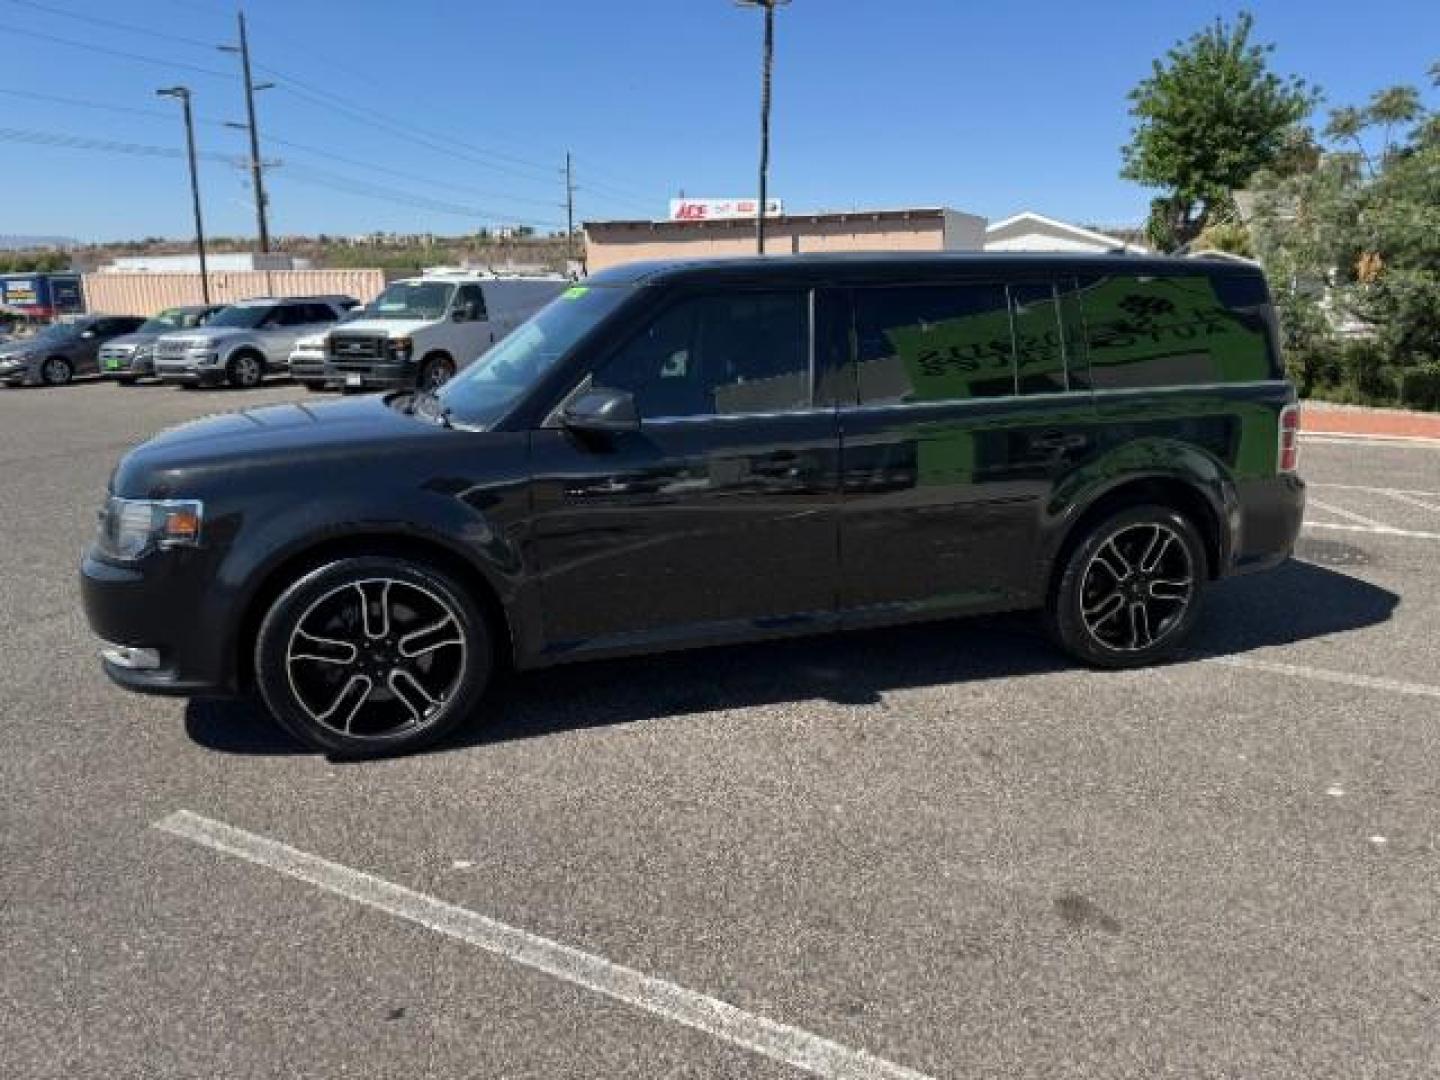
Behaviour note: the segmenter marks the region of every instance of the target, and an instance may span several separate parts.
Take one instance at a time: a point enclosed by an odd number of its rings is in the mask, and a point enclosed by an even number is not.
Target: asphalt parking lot
[[[400,760],[346,765],[300,751],[246,705],[142,699],[113,689],[100,672],[76,597],[75,568],[115,457],[145,434],[204,413],[306,395],[291,385],[207,393],[94,385],[0,393],[0,675],[0,1077],[783,1077],[812,1072],[847,1077],[1427,1077],[1440,1072],[1440,782],[1440,447],[1307,438],[1301,459],[1314,501],[1297,559],[1274,573],[1217,586],[1191,659],[1162,669],[1111,675],[1072,668],[1018,617],[567,668],[513,679],[491,700],[498,717],[437,751]]]

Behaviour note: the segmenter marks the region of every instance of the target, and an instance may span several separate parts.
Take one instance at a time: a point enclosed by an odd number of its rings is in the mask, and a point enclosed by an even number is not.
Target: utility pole
[[[209,305],[211,300],[208,279],[206,253],[198,175],[190,90],[184,86],[179,85],[157,90],[156,95],[178,99],[182,104],[187,146],[188,168],[192,196],[196,243],[199,262],[203,304]]]
[[[775,7],[788,4],[791,0],[735,0],[738,6],[763,8],[764,12],[764,30],[762,72],[761,129],[756,237],[757,253],[763,255],[765,251],[765,230],[768,195],[769,137],[773,59]]]
[[[565,161],[567,228],[567,257],[569,261],[573,262],[575,258],[574,243],[574,199],[576,188],[574,183],[572,157],[571,153],[567,150]]]
[[[239,54],[241,59],[247,115],[247,123],[243,125],[231,123],[226,126],[248,129],[250,150],[250,166],[255,195],[257,218],[259,251],[264,254],[270,250],[267,210],[268,202],[265,194],[263,175],[264,164],[260,155],[259,139],[254,102],[254,92],[272,87],[273,83],[255,84],[253,80],[245,18],[242,10],[237,12],[239,39],[239,46],[223,45],[217,47],[222,51]]]

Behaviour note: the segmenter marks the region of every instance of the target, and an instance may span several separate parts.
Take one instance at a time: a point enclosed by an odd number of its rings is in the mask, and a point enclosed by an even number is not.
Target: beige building
[[[769,254],[870,251],[980,251],[984,246],[986,219],[941,207],[772,216],[766,218],[766,249]],[[642,220],[591,222],[584,224],[588,272],[593,273],[614,265],[640,260],[704,258],[747,255],[755,253],[755,222],[753,218],[654,221]]]

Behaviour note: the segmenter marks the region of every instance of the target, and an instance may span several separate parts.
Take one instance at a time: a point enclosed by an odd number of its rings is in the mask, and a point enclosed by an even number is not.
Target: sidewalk
[[[1301,420],[1301,432],[1308,434],[1329,434],[1432,439],[1440,441],[1440,413],[1419,412],[1395,409],[1378,409],[1333,405],[1329,403],[1305,401],[1302,405]]]

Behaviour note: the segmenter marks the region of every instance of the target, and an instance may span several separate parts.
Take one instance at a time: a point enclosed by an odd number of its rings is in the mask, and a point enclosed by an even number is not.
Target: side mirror
[[[467,308],[460,307],[451,311],[451,320],[458,323],[469,320],[469,312]]]
[[[582,433],[614,433],[639,431],[640,421],[632,393],[627,391],[604,388],[596,388],[583,392],[566,406],[561,415],[561,423],[565,428]]]

